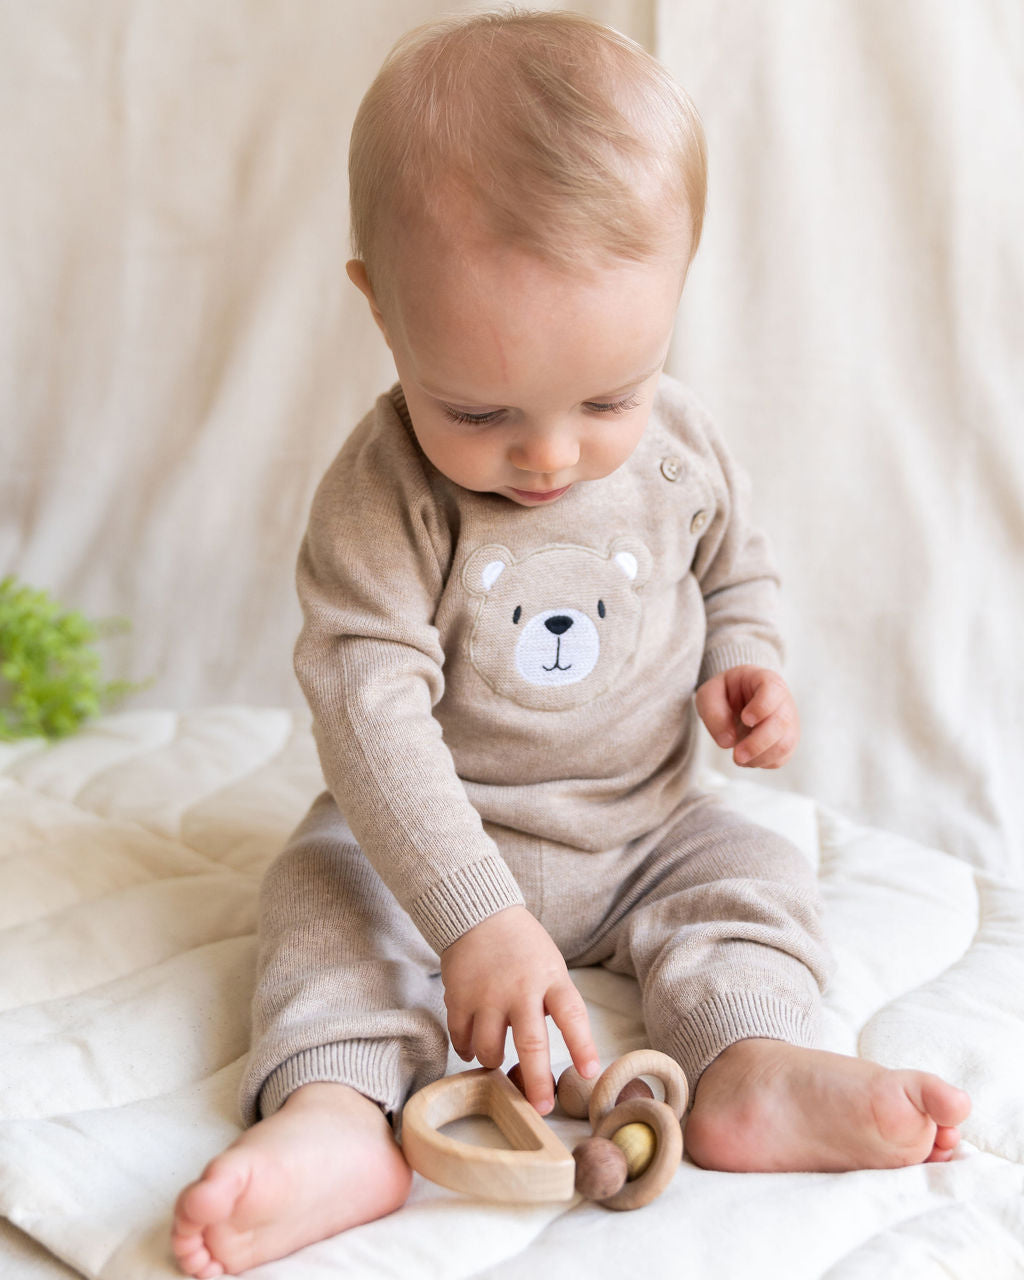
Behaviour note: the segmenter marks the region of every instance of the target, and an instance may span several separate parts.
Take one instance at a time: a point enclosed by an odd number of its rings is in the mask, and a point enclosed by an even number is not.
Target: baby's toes
[[[179,1268],[187,1275],[199,1280],[214,1280],[223,1274],[223,1267],[213,1259],[201,1235],[193,1232],[177,1232],[172,1235],[171,1247]]]
[[[214,1257],[207,1242],[206,1232],[228,1219],[238,1200],[245,1181],[241,1171],[234,1167],[234,1162],[222,1156],[209,1164],[200,1179],[186,1188],[178,1197],[171,1237],[171,1247],[180,1269],[197,1280],[215,1280],[224,1274],[224,1266]]]
[[[937,1130],[932,1151],[925,1162],[930,1163],[948,1162],[952,1158],[961,1139],[960,1129],[956,1127],[948,1127],[940,1126]]]
[[[908,1088],[908,1094],[919,1108],[935,1122],[939,1129],[956,1129],[969,1116],[971,1105],[970,1098],[964,1091],[929,1073],[915,1073],[914,1087]]]

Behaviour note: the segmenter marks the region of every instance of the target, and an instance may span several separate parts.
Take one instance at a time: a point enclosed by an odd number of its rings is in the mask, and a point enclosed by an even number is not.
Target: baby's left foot
[[[862,1059],[793,1046],[781,1041],[748,1038],[729,1047],[703,1072],[685,1132],[686,1152],[701,1167],[726,1171],[810,1171],[835,1172],[874,1168],[894,1168],[919,1163],[949,1160],[960,1140],[959,1126],[971,1111],[968,1095],[932,1074],[914,1070],[890,1070]]]

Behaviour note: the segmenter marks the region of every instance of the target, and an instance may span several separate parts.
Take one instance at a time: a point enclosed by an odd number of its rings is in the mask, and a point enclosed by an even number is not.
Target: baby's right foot
[[[704,1168],[738,1172],[799,1171],[841,1172],[859,1169],[885,1169],[950,1159],[960,1139],[959,1126],[970,1114],[969,1096],[932,1074],[915,1070],[889,1070],[863,1059],[791,1045],[780,1041],[753,1038],[734,1043],[715,1059],[698,1082],[684,1141],[693,1161]]]
[[[392,1212],[405,1202],[413,1178],[383,1113],[376,1105],[344,1084],[316,1083],[297,1089],[278,1112],[247,1130],[237,1141],[208,1165],[199,1179],[184,1190],[177,1200],[171,1245],[181,1270],[199,1280],[211,1280],[226,1273],[233,1275]]]

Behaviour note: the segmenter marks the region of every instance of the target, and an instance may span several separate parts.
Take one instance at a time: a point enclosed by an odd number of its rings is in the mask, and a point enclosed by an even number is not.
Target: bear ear
[[[623,550],[614,554],[613,559],[631,581],[635,580],[638,574],[639,568],[638,562],[634,554],[628,551]]]
[[[473,552],[467,560],[462,572],[463,584],[468,592],[475,595],[486,595],[498,580],[504,570],[515,563],[512,553],[505,546],[495,545],[488,545]]]
[[[648,579],[652,565],[651,553],[643,543],[633,538],[620,538],[615,540],[609,549],[609,558],[629,580],[635,588],[641,587]]]

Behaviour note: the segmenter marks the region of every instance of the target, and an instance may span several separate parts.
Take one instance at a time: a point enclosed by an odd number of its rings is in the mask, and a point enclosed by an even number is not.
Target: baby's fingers
[[[513,1015],[512,1024],[513,1037],[521,1070],[525,1096],[542,1116],[553,1110],[554,1098],[547,1027],[542,1008]]]
[[[758,683],[752,695],[742,709],[740,716],[742,723],[749,728],[756,726],[780,710],[789,696],[788,688],[781,677],[772,672],[764,671],[759,674]]]
[[[489,1069],[494,1069],[501,1066],[504,1059],[506,1035],[508,1024],[504,1014],[492,1009],[483,1009],[476,1012],[473,1022],[473,1050],[477,1059],[481,1065]]]
[[[590,1029],[589,1018],[585,1003],[571,980],[567,979],[565,983],[549,990],[546,1001],[547,1011],[561,1032],[575,1067],[586,1078],[592,1078],[600,1069],[600,1062]]]
[[[775,768],[785,762],[795,749],[798,733],[794,726],[787,725],[776,716],[763,721],[750,731],[734,750],[733,757],[736,764],[745,767]]]
[[[708,681],[697,690],[696,704],[699,715],[715,742],[721,747],[726,748],[733,745],[737,739],[735,715],[728,699],[724,675],[720,675]]]
[[[473,1044],[473,1025],[474,1021],[472,1015],[459,1015],[449,1009],[447,1018],[449,1035],[452,1045],[459,1057],[468,1062],[474,1058]]]

